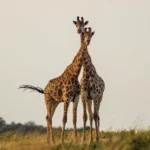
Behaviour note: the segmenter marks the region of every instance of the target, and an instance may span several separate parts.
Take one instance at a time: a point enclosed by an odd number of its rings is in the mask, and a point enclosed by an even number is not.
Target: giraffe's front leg
[[[76,96],[73,102],[73,121],[74,131],[74,135],[76,142],[77,140],[77,131],[76,127],[77,117],[77,108],[79,100],[79,96]]]
[[[61,142],[64,143],[64,137],[65,127],[67,120],[67,116],[69,104],[69,101],[68,100],[64,102],[64,111],[62,123],[63,123],[62,128],[61,138]]]

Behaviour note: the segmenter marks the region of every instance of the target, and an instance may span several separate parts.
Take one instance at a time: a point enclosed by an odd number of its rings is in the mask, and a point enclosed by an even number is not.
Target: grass
[[[56,144],[51,146],[48,146],[46,142],[46,134],[44,133],[17,133],[11,132],[5,133],[0,135],[0,150],[150,150],[150,131],[148,130],[140,130],[136,132],[133,130],[128,131],[124,130],[122,131],[106,131],[108,132],[102,131],[100,133],[100,143],[93,142],[89,142],[89,131],[87,131],[86,136],[87,134],[87,139],[85,143],[82,143],[82,132],[78,130],[78,141],[74,143],[73,132],[71,131],[66,132],[65,137],[65,142],[64,144],[60,143],[60,135],[61,135],[60,131],[55,131],[55,138]]]

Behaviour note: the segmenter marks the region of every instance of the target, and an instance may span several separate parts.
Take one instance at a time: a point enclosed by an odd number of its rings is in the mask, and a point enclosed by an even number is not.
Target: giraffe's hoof
[[[77,133],[75,133],[74,136],[74,141],[77,142],[78,141],[77,138]]]
[[[84,136],[82,142],[85,143],[86,139]]]
[[[90,142],[93,142],[93,139],[90,139]]]
[[[76,137],[74,141],[77,142],[78,142],[78,141]]]
[[[52,144],[55,145],[55,141],[52,141]]]
[[[47,144],[50,145],[50,141],[48,137],[47,140]]]
[[[62,137],[61,142],[62,143],[64,143],[64,139]]]
[[[50,141],[47,141],[47,143],[50,147],[51,144]]]
[[[99,143],[99,138],[96,138],[96,142]]]
[[[55,140],[53,135],[52,139],[52,143],[55,144]]]

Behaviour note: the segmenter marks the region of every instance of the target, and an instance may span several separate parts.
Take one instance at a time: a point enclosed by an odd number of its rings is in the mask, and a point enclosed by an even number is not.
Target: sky
[[[96,0],[92,1],[88,0],[78,0],[74,1],[70,0],[59,1],[45,0],[6,0],[0,2],[0,92],[0,115],[7,123],[16,122],[25,123],[29,121],[33,121],[37,124],[46,126],[46,109],[43,95],[39,93],[18,90],[18,87],[23,84],[28,84],[44,88],[50,79],[57,77],[62,74],[65,68],[70,64],[80,48],[80,38],[72,21],[78,16],[83,16],[85,20],[89,20],[89,25],[95,32],[88,49],[98,74],[102,77],[105,82],[106,86],[103,99],[101,104],[99,113],[101,118],[100,127],[103,130],[114,129],[112,130],[135,128],[133,127],[144,128],[150,127],[150,49],[150,0]],[[53,125],[57,127],[62,125],[63,102],[57,108],[53,118]],[[79,102],[77,120],[77,127],[83,127],[81,99]],[[66,127],[73,127],[72,120],[72,105],[71,103],[68,112],[68,121]],[[81,80],[82,71],[78,79]],[[87,125],[90,124],[88,119]]]

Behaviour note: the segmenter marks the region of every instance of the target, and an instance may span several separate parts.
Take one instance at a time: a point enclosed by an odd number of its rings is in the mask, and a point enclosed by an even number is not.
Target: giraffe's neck
[[[74,58],[72,62],[67,68],[68,71],[74,76],[78,77],[81,70],[81,68],[83,64],[83,56],[86,52],[87,50],[87,46],[83,43],[85,42],[82,42],[79,50],[77,54]]]
[[[90,74],[96,74],[96,70],[93,64],[92,63],[91,56],[89,54],[88,50],[84,53],[83,58],[83,76],[88,76],[86,75],[90,76]],[[80,40],[82,44],[84,39],[84,38],[82,34],[80,34]]]
[[[96,71],[96,70],[92,62],[91,57],[88,52],[87,50],[83,57],[83,77],[85,78],[86,77],[95,76],[97,74]]]
[[[80,35],[80,42],[82,45],[84,38],[82,34],[80,34]]]

